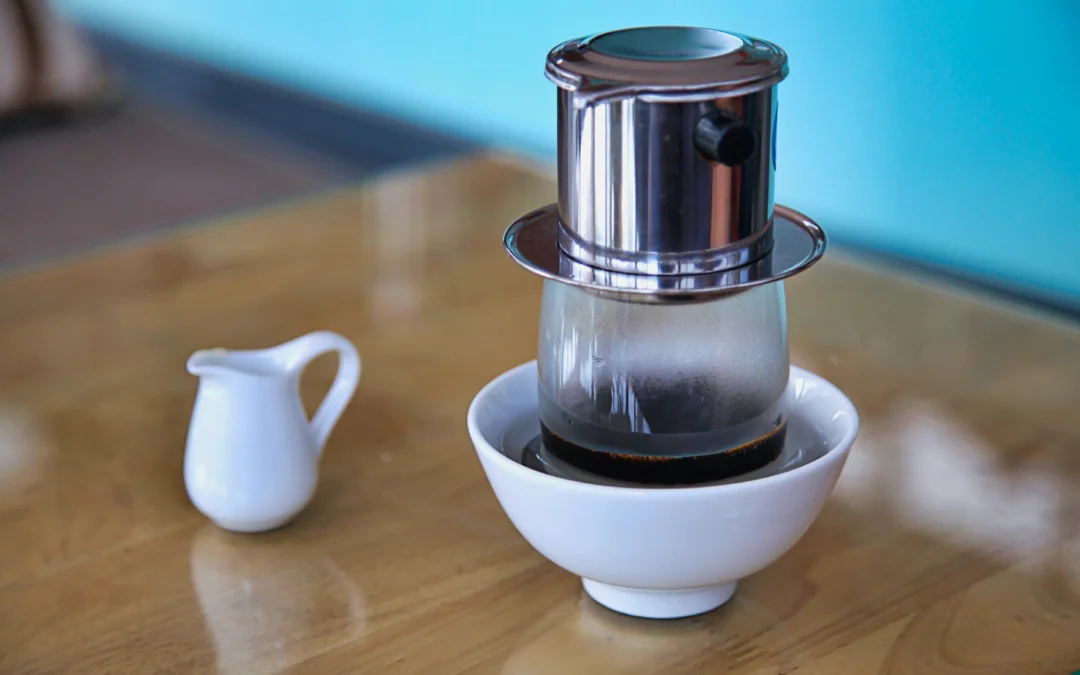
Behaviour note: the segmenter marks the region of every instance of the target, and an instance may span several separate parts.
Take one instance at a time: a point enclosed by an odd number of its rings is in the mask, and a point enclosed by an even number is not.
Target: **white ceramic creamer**
[[[200,380],[187,439],[184,469],[186,489],[196,508],[224,529],[242,532],[259,532],[281,527],[302,511],[314,495],[318,477],[318,463],[326,440],[354,394],[362,368],[355,345],[342,336],[330,331],[314,332],[278,346],[261,350],[236,350],[214,349],[197,351],[189,358],[186,368]],[[317,357],[333,350],[339,354],[339,366],[334,382],[311,420],[307,419],[299,393],[299,379],[305,367]]]

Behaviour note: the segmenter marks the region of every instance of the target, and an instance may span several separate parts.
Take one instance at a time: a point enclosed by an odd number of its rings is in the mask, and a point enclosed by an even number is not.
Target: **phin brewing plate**
[[[621,273],[595,268],[577,261],[562,251],[558,244],[559,218],[556,204],[552,204],[528,213],[512,224],[503,237],[505,248],[516,261],[527,269],[543,277],[586,288],[610,297],[647,302],[689,302],[705,300],[786,278],[807,269],[823,255],[827,245],[825,233],[816,223],[800,213],[779,205],[775,207],[772,227],[774,242],[771,252],[757,261],[735,268],[708,274],[676,275],[648,275]]]

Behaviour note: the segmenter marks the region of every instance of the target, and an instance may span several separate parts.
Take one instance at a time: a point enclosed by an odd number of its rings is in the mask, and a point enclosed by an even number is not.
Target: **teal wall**
[[[541,73],[546,50],[564,39],[617,27],[648,24],[691,24],[736,30],[776,41],[791,55],[791,75],[780,87],[777,198],[821,221],[836,240],[872,246],[1080,301],[1080,34],[1080,2],[1072,0],[684,0],[471,0],[62,0],[77,18],[122,35],[346,102],[373,108],[489,143],[551,159],[554,153],[554,89]]]

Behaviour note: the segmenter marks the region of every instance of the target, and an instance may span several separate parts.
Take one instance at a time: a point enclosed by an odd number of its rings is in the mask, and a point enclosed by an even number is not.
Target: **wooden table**
[[[861,437],[828,507],[804,539],[777,564],[745,581],[730,605],[703,617],[669,622],[640,621],[603,610],[584,596],[577,579],[544,560],[511,528],[487,484],[465,431],[465,409],[488,379],[535,355],[540,282],[504,255],[499,238],[508,221],[555,196],[551,179],[500,157],[481,156],[216,222],[180,227],[0,277],[0,673],[647,673],[1067,675],[1080,667],[1080,332],[940,288],[855,265],[836,254],[787,286],[793,361],[829,377],[849,393],[863,416]],[[216,530],[187,500],[180,468],[196,382],[183,368],[187,355],[204,346],[265,347],[322,327],[354,339],[365,360],[360,389],[327,446],[316,500],[293,525],[270,534],[242,536]],[[314,363],[301,385],[308,408],[321,398],[336,366],[329,356]]]

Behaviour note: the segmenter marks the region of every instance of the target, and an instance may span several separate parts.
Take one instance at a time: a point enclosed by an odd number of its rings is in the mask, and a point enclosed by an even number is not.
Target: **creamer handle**
[[[290,370],[301,371],[316,358],[331,351],[337,352],[339,356],[339,363],[336,376],[327,393],[317,409],[310,423],[311,430],[315,440],[317,453],[321,453],[330,434],[356,391],[361,372],[361,360],[355,346],[345,337],[330,331],[317,331],[296,339],[286,346],[290,354]]]

